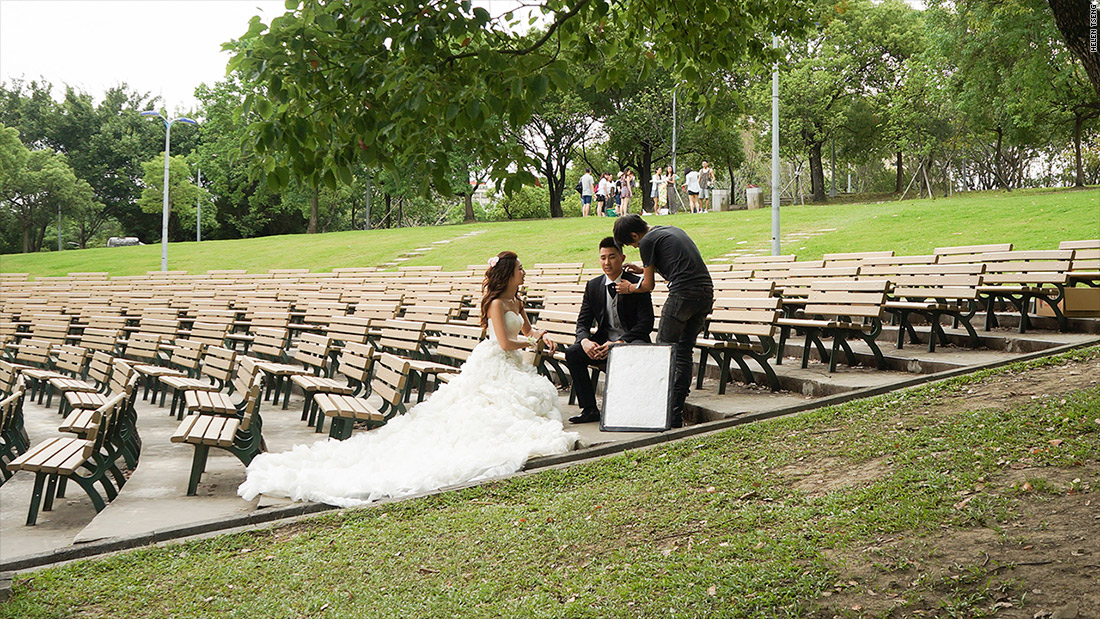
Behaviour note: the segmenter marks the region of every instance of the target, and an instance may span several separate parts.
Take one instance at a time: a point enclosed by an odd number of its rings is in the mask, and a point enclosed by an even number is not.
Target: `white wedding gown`
[[[287,452],[259,454],[247,468],[247,478],[237,491],[247,501],[260,494],[346,506],[361,505],[381,498],[404,496],[455,484],[518,472],[530,457],[562,453],[572,449],[578,434],[564,431],[555,387],[522,359],[521,351],[504,351],[497,342],[490,323],[489,337],[475,348],[457,376],[404,415],[397,416],[378,429],[358,432],[345,441],[326,439],[309,446],[299,445]],[[523,319],[513,311],[504,313],[507,331],[518,334]]]

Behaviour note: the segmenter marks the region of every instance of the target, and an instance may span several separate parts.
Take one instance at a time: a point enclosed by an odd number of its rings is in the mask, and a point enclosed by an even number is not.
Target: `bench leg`
[[[42,498],[43,490],[48,473],[37,473],[31,499],[26,526],[35,526],[40,505]]]
[[[696,390],[700,390],[702,388],[708,355],[707,349],[703,348],[700,348],[700,355],[698,365],[698,370],[696,382]],[[715,354],[715,359],[717,363],[721,364],[721,359]]]
[[[288,408],[289,400],[293,384],[289,377],[284,378],[285,390],[283,396],[283,402],[282,409],[285,410]]]
[[[42,511],[52,511],[54,498],[57,488],[58,474],[50,474],[47,483],[43,500]]]
[[[780,327],[780,336],[775,355],[776,361],[776,365],[781,365],[786,341],[789,334],[789,327]]]
[[[54,496],[57,498],[65,498],[66,487],[67,477],[59,477],[57,485],[55,493],[54,491]]]
[[[743,376],[743,381],[748,384],[760,384],[751,368],[749,367],[744,358],[745,352],[731,352],[730,356],[733,361],[737,363]],[[732,381],[732,376],[728,376],[731,383]],[[727,362],[727,368],[730,366]]]
[[[205,445],[196,445],[191,472],[188,484],[187,496],[195,496],[197,493],[197,489],[201,476],[204,471],[209,450],[209,446]]]
[[[316,417],[315,432],[319,433],[323,432],[323,428],[324,422],[326,416],[323,411],[319,410],[319,408],[315,403],[313,407],[316,410]],[[311,423],[313,420],[313,416],[310,419]]]
[[[833,336],[833,340],[830,354],[828,362],[828,371],[831,373],[835,372],[838,358],[839,349],[843,341],[843,336],[836,332]]]
[[[898,310],[893,317],[896,321],[898,326],[898,331],[896,341],[896,348],[900,350],[903,349],[904,342],[905,328],[908,321],[908,315],[906,311],[902,310]]]
[[[352,433],[353,423],[351,420],[344,418],[333,418],[333,419],[330,425],[330,437],[340,440],[345,440],[350,437]]]
[[[309,390],[304,390],[304,401],[302,413],[301,417],[301,421],[306,422],[309,418],[309,412],[313,396],[313,392]]]

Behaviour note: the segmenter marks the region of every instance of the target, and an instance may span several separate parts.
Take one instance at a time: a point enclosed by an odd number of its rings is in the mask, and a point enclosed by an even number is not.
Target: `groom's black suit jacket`
[[[607,292],[605,275],[600,275],[587,283],[576,325],[577,344],[586,338],[598,343],[605,343],[608,339],[609,321],[607,313],[606,296]],[[623,338],[626,343],[641,342],[649,343],[654,323],[654,315],[650,293],[618,294],[617,308],[620,322],[626,332]],[[640,277],[624,271],[622,275],[623,279],[635,284],[639,283]],[[595,333],[590,332],[594,321],[596,325]]]

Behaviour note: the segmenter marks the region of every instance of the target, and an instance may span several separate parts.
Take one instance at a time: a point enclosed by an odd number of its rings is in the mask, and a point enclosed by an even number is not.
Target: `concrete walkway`
[[[24,526],[34,477],[21,471],[0,488],[0,570],[50,562],[40,555],[60,551],[69,556],[74,548],[97,546],[105,541],[141,537],[154,541],[184,536],[190,528],[197,532],[238,525],[265,512],[278,516],[290,502],[283,499],[263,497],[248,503],[237,496],[236,488],[244,479],[244,466],[225,450],[212,450],[197,497],[186,497],[186,487],[194,448],[168,441],[179,422],[164,409],[139,399],[137,406],[142,447],[141,461],[117,499],[97,515],[80,488],[71,484],[66,499],[59,499],[51,512],[41,512],[36,527]],[[827,404],[835,400],[904,387],[943,371],[962,371],[1017,360],[1025,353],[1100,343],[1096,333],[1059,333],[1045,330],[1022,335],[1003,329],[982,336],[987,347],[975,350],[949,346],[928,354],[922,346],[908,346],[898,352],[886,333],[880,343],[892,369],[882,371],[862,366],[850,367],[841,364],[833,375],[817,360],[803,370],[797,357],[789,357],[776,369],[786,390],[775,393],[737,382],[728,385],[726,395],[717,395],[713,376],[689,397],[689,412],[697,423],[783,414]],[[529,468],[570,461],[673,438],[678,434],[600,432],[598,423],[569,427],[582,435],[578,452],[529,463]],[[287,410],[266,401],[261,408],[269,450],[278,452],[328,436],[315,434],[301,419],[302,395],[294,394]],[[59,418],[55,401],[51,410],[30,401],[25,404],[26,426],[33,444],[57,434]],[[561,406],[568,416],[576,411],[562,395]],[[871,357],[868,350],[852,345],[859,357]],[[790,355],[801,354],[796,342],[785,351]],[[297,504],[301,512],[315,506]]]

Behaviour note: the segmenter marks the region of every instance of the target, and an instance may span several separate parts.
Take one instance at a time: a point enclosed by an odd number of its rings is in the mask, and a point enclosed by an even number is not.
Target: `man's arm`
[[[655,288],[655,269],[654,265],[647,266],[642,269],[632,264],[623,267],[628,271],[636,274],[640,272],[643,278],[639,284],[632,284],[624,280],[620,281],[617,287],[617,291],[622,294],[630,294],[649,293]]]
[[[585,292],[582,298],[582,304],[578,314],[576,325],[576,342],[579,343],[583,340],[591,337],[591,329],[594,316],[594,312],[591,304],[589,291],[590,285],[586,285]]]

